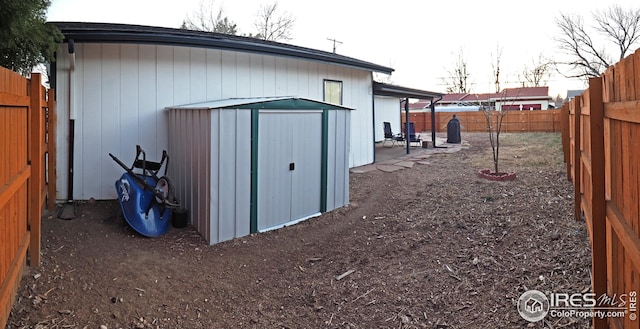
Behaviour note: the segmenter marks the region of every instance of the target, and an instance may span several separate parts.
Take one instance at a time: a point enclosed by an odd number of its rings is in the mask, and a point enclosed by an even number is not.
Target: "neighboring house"
[[[379,122],[374,117],[384,119],[390,111],[397,114],[400,95],[380,94],[373,89],[373,72],[392,74],[392,68],[328,52],[245,37],[158,27],[99,23],[53,22],[65,36],[52,65],[51,85],[56,91],[58,115],[57,199],[115,199],[116,195],[113,183],[123,170],[107,156],[112,153],[127,163],[134,158],[136,143],[144,147],[149,159],[158,159],[169,144],[167,107],[203,102],[237,98],[295,96],[352,108],[348,153],[350,167],[373,163],[375,155],[375,137]],[[251,138],[248,130],[238,138]],[[303,135],[294,138],[307,138]]]
[[[565,102],[568,102],[577,96],[582,95],[583,92],[584,94],[584,90],[567,90],[567,94]]]
[[[435,112],[476,111],[485,108],[501,110],[548,110],[552,99],[548,94],[548,87],[521,87],[519,88],[507,88],[499,93],[482,93],[478,94],[462,93],[445,94],[442,98],[435,103]],[[430,100],[419,100],[418,102],[410,103],[409,106],[411,111],[422,112],[429,110]]]
[[[548,110],[552,98],[549,96],[548,87],[523,87],[519,88],[509,88],[505,89],[500,93],[491,98],[490,101],[494,101],[496,110]]]

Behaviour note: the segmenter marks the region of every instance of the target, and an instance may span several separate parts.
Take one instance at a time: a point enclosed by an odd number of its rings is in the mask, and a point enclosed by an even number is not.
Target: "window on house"
[[[342,81],[328,80],[324,80],[324,102],[340,105],[342,105]]]

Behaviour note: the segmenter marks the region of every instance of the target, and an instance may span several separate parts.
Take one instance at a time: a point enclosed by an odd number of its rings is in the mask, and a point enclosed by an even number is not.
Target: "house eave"
[[[345,56],[313,49],[253,38],[233,35],[160,27],[121,24],[74,22],[48,22],[59,28],[64,36],[64,43],[72,39],[76,43],[129,43],[163,45],[209,48],[287,57],[304,59],[314,61],[330,63],[380,73],[391,74],[395,69]]]

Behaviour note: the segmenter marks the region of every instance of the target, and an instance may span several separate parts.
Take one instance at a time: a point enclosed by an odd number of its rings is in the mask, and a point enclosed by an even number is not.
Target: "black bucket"
[[[184,208],[176,208],[178,209],[173,209],[172,214],[172,226],[176,228],[183,228],[187,226],[188,224],[189,218],[188,213],[188,209]]]

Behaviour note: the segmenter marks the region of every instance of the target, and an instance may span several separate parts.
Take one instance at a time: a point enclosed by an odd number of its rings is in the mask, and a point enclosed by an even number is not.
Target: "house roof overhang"
[[[210,48],[297,58],[329,63],[376,72],[387,74],[391,74],[395,69],[376,64],[337,54],[308,48],[248,37],[208,32],[161,27],[121,24],[78,22],[48,22],[59,28],[64,36],[64,43],[70,40],[74,42],[97,43],[130,43],[164,45]]]
[[[202,110],[215,109],[260,109],[283,110],[353,110],[352,108],[305,98],[290,96],[283,96],[281,97],[266,97],[244,98],[230,98],[198,103],[189,104],[166,107],[167,110],[184,109]]]
[[[440,93],[416,89],[400,86],[373,81],[373,91],[374,95],[383,96],[402,98],[432,99],[441,97],[445,94]]]

